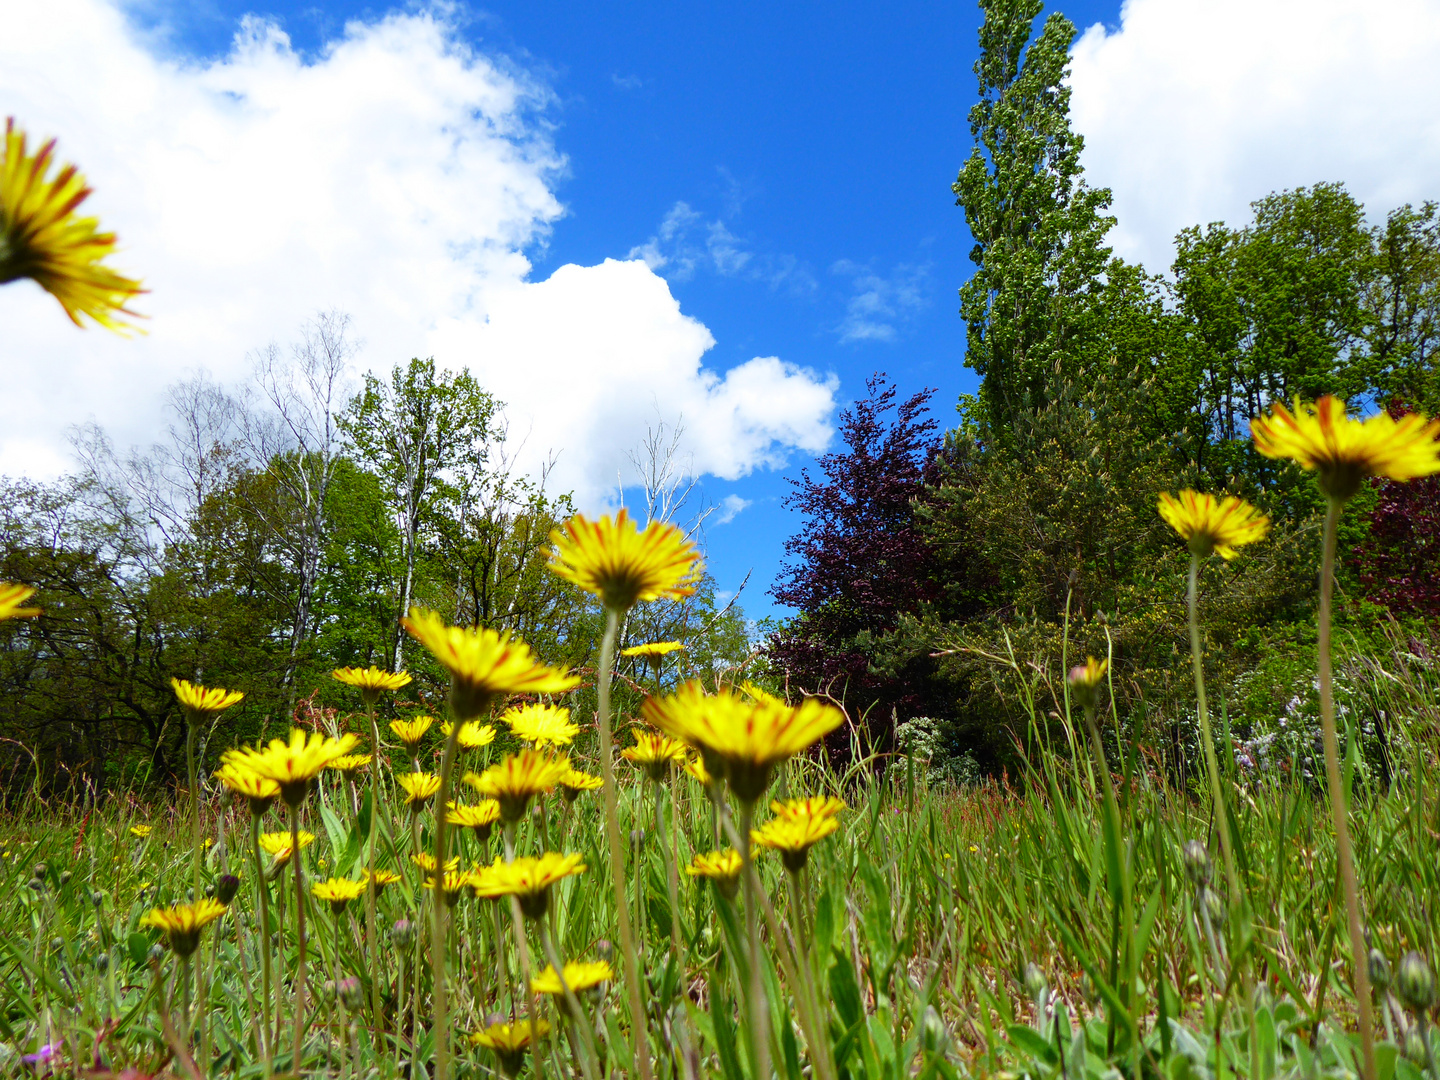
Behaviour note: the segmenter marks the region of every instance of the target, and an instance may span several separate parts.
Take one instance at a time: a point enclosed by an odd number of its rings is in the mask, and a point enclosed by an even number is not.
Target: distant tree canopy
[[[820,459],[823,482],[802,473],[790,502],[804,517],[773,595],[797,611],[769,636],[764,653],[776,679],[843,696],[882,746],[893,722],[928,716],[944,723],[950,750],[1002,766],[1024,735],[1015,671],[1059,671],[1062,656],[1114,655],[1123,717],[1177,720],[1192,707],[1184,619],[1184,549],[1155,513],[1157,492],[1188,486],[1246,496],[1274,518],[1273,536],[1230,565],[1206,569],[1203,603],[1219,692],[1261,662],[1268,642],[1303,635],[1315,594],[1319,494],[1299,468],[1254,453],[1248,421],[1272,402],[1337,394],[1361,410],[1388,404],[1440,411],[1440,381],[1434,361],[1440,311],[1440,224],[1435,203],[1396,208],[1378,225],[1340,183],[1323,182],[1258,198],[1248,225],[1211,223],[1182,230],[1168,275],[1155,275],[1115,258],[1108,247],[1110,193],[1084,182],[1083,139],[1070,128],[1067,64],[1075,27],[1059,13],[1040,18],[1041,0],[983,0],[977,102],[969,112],[973,148],[952,188],[970,231],[975,272],[959,290],[968,364],[980,377],[979,392],[960,401],[958,425],[940,434],[924,393],[897,405],[894,388],[877,381],[842,419],[843,451]],[[1372,486],[1354,501],[1344,523],[1346,595],[1386,604],[1398,614],[1435,617],[1440,555],[1431,538],[1437,512],[1433,483]]]
[[[306,703],[350,711],[358,702],[329,675],[335,667],[404,664],[416,677],[398,706],[423,712],[444,709],[446,678],[430,656],[401,637],[399,619],[411,604],[432,608],[456,624],[485,626],[518,634],[549,662],[592,669],[604,620],[593,600],[546,569],[550,531],[573,512],[570,499],[515,471],[507,450],[502,406],[465,371],[447,372],[420,358],[349,388],[344,318],[324,315],[307,327],[292,351],[266,350],[243,392],[233,395],[202,376],[170,388],[171,427],[153,448],[121,452],[94,426],[76,435],[80,471],[55,483],[0,480],[0,579],[36,585],[43,616],[0,625],[0,796],[39,780],[42,785],[167,781],[184,768],[184,725],[169,681],[174,676],[246,692],[201,746],[204,764],[237,739],[281,734]],[[751,648],[741,608],[718,603],[710,577],[687,602],[648,605],[631,620],[625,642],[681,639],[687,650],[667,670],[667,682],[691,670],[709,675],[743,661]],[[663,469],[653,495],[672,497],[680,479]]]

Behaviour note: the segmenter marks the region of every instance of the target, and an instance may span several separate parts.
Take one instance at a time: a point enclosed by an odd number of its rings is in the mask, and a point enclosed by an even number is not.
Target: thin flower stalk
[[[260,917],[261,931],[259,945],[262,970],[262,986],[263,1004],[258,1031],[259,1050],[262,1056],[264,1080],[269,1080],[273,1070],[272,1044],[270,1034],[273,1012],[272,980],[269,905],[268,901],[269,887],[264,875],[259,839],[261,820],[259,815],[252,814],[251,844]]]
[[[593,1029],[585,1011],[565,977],[562,959],[543,920],[538,920],[538,930],[542,949],[560,984],[569,1011],[580,1032],[582,1053],[580,1054],[582,1070],[587,1080],[597,1080],[600,1070]]]
[[[1198,586],[1201,560],[1199,555],[1192,553],[1188,578],[1187,599],[1193,673],[1196,691],[1197,709],[1215,818],[1220,839],[1232,903],[1239,903],[1242,894],[1233,851],[1233,846],[1221,783],[1219,766],[1210,721],[1204,679],[1202,646],[1198,612]]]
[[[294,1038],[292,1071],[297,1075],[301,1074],[304,1028],[306,977],[306,936],[305,901],[302,866],[303,860],[299,841],[298,806],[289,804],[288,809],[290,819],[292,863],[295,887],[296,908],[297,956],[295,981],[294,1014]]]

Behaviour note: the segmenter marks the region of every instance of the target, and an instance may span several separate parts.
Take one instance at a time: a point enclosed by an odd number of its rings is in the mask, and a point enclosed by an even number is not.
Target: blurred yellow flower
[[[4,152],[0,160],[0,285],[29,277],[58,300],[73,323],[82,327],[82,315],[105,327],[122,333],[133,328],[115,318],[115,314],[137,315],[123,306],[133,297],[145,291],[139,281],[122,276],[101,262],[115,251],[115,234],[97,232],[97,218],[76,216],[75,210],[92,193],[73,164],[64,166],[52,179],[49,175],[55,143],[50,139],[34,156],[27,155],[26,134],[9,118],[6,125]]]
[[[495,1053],[500,1062],[502,1070],[509,1077],[516,1077],[522,1067],[525,1053],[535,1039],[542,1038],[550,1032],[550,1023],[541,1018],[534,1021],[527,1019],[512,1022],[498,1022],[471,1034],[470,1039],[473,1045],[489,1049]]]
[[[716,778],[708,771],[702,758],[698,755],[694,757],[687,757],[682,764],[683,770],[707,788],[716,782]]]
[[[1348,499],[1357,492],[1364,479],[1372,475],[1402,482],[1440,472],[1440,421],[1429,421],[1420,413],[1411,413],[1395,419],[1383,411],[1362,421],[1348,418],[1344,400],[1326,394],[1312,405],[1296,399],[1293,413],[1280,403],[1272,404],[1269,415],[1251,419],[1251,432],[1256,450],[1267,457],[1292,459],[1308,470],[1317,472],[1322,490],[1331,498]]]
[[[537,664],[525,642],[487,628],[449,627],[438,613],[414,608],[402,622],[408,632],[423,644],[452,675],[451,704],[458,719],[466,721],[483,714],[498,696],[515,693],[562,693],[578,685],[579,679],[562,670]]]
[[[441,781],[438,775],[422,772],[410,772],[396,775],[396,783],[408,794],[405,803],[416,812],[438,792]]]
[[[444,899],[447,905],[453,906],[466,888],[472,886],[474,882],[474,874],[469,871],[461,871],[457,869],[446,870],[443,876],[441,886]],[[434,890],[435,884],[433,870],[422,882],[422,887]]]
[[[368,706],[378,701],[381,692],[398,690],[412,682],[412,677],[406,672],[389,672],[372,665],[368,669],[354,668],[337,668],[332,673],[333,678],[360,691],[363,702]]]
[[[508,725],[517,738],[538,748],[547,745],[559,748],[569,745],[580,732],[580,727],[570,721],[569,709],[537,702],[508,710],[499,718]]]
[[[389,722],[389,729],[398,738],[412,751],[419,744],[434,722],[434,718],[429,716],[421,716],[408,719],[397,719]]]
[[[833,796],[816,796],[807,798],[771,802],[770,809],[776,816],[807,818],[834,817],[847,808],[843,800]]]
[[[743,863],[739,852],[732,848],[708,853],[697,853],[690,864],[685,867],[686,874],[693,877],[704,877],[712,880],[724,897],[733,899],[738,889],[739,880],[743,870]]]
[[[36,616],[42,613],[42,609],[37,607],[29,608],[20,606],[36,592],[33,587],[17,583],[0,582],[0,621],[18,618],[27,618]]]
[[[503,759],[480,774],[467,772],[462,779],[481,795],[498,800],[502,822],[511,823],[523,817],[529,800],[533,797],[553,790],[570,768],[568,758],[556,757],[532,749],[526,748]]]
[[[579,514],[550,534],[554,546],[549,566],[557,575],[598,596],[607,609],[624,612],[639,602],[660,599],[679,599],[692,595],[700,574],[699,554],[677,526],[652,520],[643,531],[631,523],[624,508],[612,519],[608,516],[594,522]]]
[[[291,858],[291,834],[287,831],[261,833],[258,838],[261,849],[272,857],[276,865],[284,865]],[[299,845],[302,850],[311,845],[315,839],[314,834],[300,829],[298,835]]]
[[[839,822],[834,814],[815,814],[795,813],[775,817],[751,833],[752,844],[778,851],[787,870],[797,873],[805,867],[810,847],[838,830]]]
[[[480,749],[492,743],[496,736],[495,726],[488,724],[481,725],[470,720],[461,725],[456,743],[460,750],[471,751]],[[442,734],[448,739],[452,732],[452,725],[449,721],[441,724]]]
[[[486,799],[475,805],[461,805],[453,802],[449,803],[447,814],[447,822],[455,826],[473,829],[482,840],[488,837],[492,828],[499,821],[500,811],[498,800]]]
[[[339,771],[348,777],[369,766],[373,759],[371,754],[347,754],[331,761],[329,768]]]
[[[681,642],[675,641],[657,642],[642,644],[622,649],[620,653],[623,657],[659,658],[675,651],[683,650],[685,647]]]
[[[208,688],[172,677],[171,685],[182,708],[190,719],[195,722],[204,722],[237,703],[245,697],[243,692],[226,690],[222,688]]]
[[[603,787],[603,779],[568,766],[566,773],[560,778],[559,783],[563,796],[567,802],[572,802],[581,794],[588,791],[598,790]]]
[[[331,878],[325,881],[312,884],[312,893],[317,899],[329,902],[333,911],[338,913],[344,909],[348,902],[357,898],[366,891],[367,881],[338,878]]]
[[[420,868],[428,875],[433,877],[436,867],[435,857],[430,852],[420,852],[411,855],[411,862]],[[447,859],[445,867],[446,872],[458,869],[460,861],[458,855]]]
[[[483,898],[517,897],[522,912],[527,918],[537,919],[543,916],[548,906],[549,891],[552,885],[566,877],[584,872],[587,868],[580,855],[548,852],[538,857],[519,856],[507,864],[497,859],[493,864],[474,870],[474,885],[477,895]]]
[[[152,833],[152,826],[140,824],[130,826],[129,832],[132,836],[142,839],[146,838]]]
[[[275,738],[263,749],[245,747],[228,751],[222,757],[224,763],[276,781],[279,785],[281,796],[292,809],[297,809],[304,801],[310,782],[335,760],[350,753],[358,743],[358,736],[348,733],[339,738],[293,729],[288,742]]]
[[[685,761],[687,755],[685,744],[671,737],[653,732],[638,730],[634,732],[635,743],[621,751],[621,756],[642,770],[650,780],[658,782],[666,778],[673,763]]]
[[[549,965],[531,980],[531,988],[534,993],[556,996],[563,994],[567,985],[571,992],[578,993],[607,982],[613,981],[614,975],[610,964],[605,961],[582,962],[572,961],[563,964],[563,984],[553,965]]]
[[[140,919],[140,926],[157,928],[167,936],[171,948],[179,957],[186,958],[196,951],[204,928],[225,914],[227,906],[212,898],[203,897],[192,903],[153,909]]]
[[[1083,708],[1094,709],[1099,702],[1099,689],[1109,670],[1109,661],[1088,657],[1085,665],[1077,665],[1070,670],[1067,680],[1074,700]]]
[[[747,700],[725,692],[707,696],[696,683],[689,683],[668,699],[648,698],[642,707],[643,716],[655,727],[701,750],[723,765],[725,778],[738,800],[752,804],[765,793],[774,766],[814,744],[844,721],[840,710],[811,698],[792,708],[767,695],[763,700]]]
[[[263,816],[280,792],[279,784],[248,769],[231,764],[225,764],[213,774],[227,790],[246,799],[253,816],[258,817]]]
[[[1237,548],[1263,539],[1270,529],[1269,518],[1247,502],[1233,495],[1217,500],[1215,496],[1185,489],[1173,496],[1165,491],[1159,495],[1158,511],[1162,517],[1188,544],[1190,551],[1199,558],[1208,558],[1212,552],[1227,560],[1236,558]]]
[[[380,868],[373,871],[366,869],[362,875],[362,880],[366,885],[370,886],[377,895],[381,894],[388,885],[401,881],[401,875],[392,870]]]

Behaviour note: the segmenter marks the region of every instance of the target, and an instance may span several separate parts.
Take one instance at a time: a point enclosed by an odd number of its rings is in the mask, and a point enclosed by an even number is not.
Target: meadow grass
[[[1229,896],[1206,791],[1178,791],[1148,765],[1143,740],[1102,724],[1119,814],[1112,825],[1082,729],[1065,714],[1041,728],[1038,709],[1024,774],[956,790],[925,785],[924,770],[863,762],[840,775],[813,758],[792,759],[771,786],[774,797],[837,794],[848,803],[839,832],[814,845],[802,872],[790,876],[774,853],[758,853],[763,1026],[751,1022],[743,893],[731,902],[705,879],[670,871],[717,847],[717,820],[705,788],[678,768],[659,787],[617,762],[617,810],[629,840],[625,870],[646,1021],[643,1036],[657,1076],[755,1078],[758,1066],[786,1079],[977,1075],[1205,1077],[1356,1074],[1358,1067],[1344,914],[1324,793],[1293,769],[1248,775],[1222,752],[1223,784],[1243,896]],[[242,878],[227,915],[204,933],[199,951],[183,966],[139,920],[154,907],[183,902],[191,888],[191,819],[185,798],[114,796],[98,806],[28,800],[0,820],[0,1070],[71,1075],[263,1076],[266,1056],[286,1068],[299,1000],[303,1072],[340,1076],[428,1076],[435,1055],[428,913],[435,899],[408,855],[432,848],[433,808],[410,814],[391,777],[412,767],[412,756],[397,744],[379,771],[376,864],[402,876],[377,897],[377,951],[367,955],[363,899],[340,910],[308,896],[309,994],[295,995],[297,920],[290,872],[255,882],[247,804],[209,796],[202,804],[205,891],[227,872]],[[588,869],[555,884],[541,920],[461,893],[448,920],[448,1011],[454,1074],[635,1075],[637,1044],[618,982],[574,994],[583,1024],[564,999],[530,995],[526,982],[553,948],[565,961],[607,959],[624,979],[613,941],[617,920],[598,792],[539,799],[509,838],[515,853],[577,852]],[[1384,791],[1349,757],[1355,851],[1371,943],[1394,972],[1406,950],[1436,955],[1440,820],[1432,729],[1410,731]],[[369,861],[369,782],[324,772],[299,822],[317,838],[300,853],[306,880],[358,876]],[[1407,1008],[1396,984],[1376,985],[1380,1077],[1416,1080],[1428,1066],[1426,1008]],[[548,1018],[552,1030],[519,1057],[472,1046],[465,1036],[495,1019]],[[1397,716],[1434,715],[1431,683],[1373,659],[1374,684]],[[487,840],[458,829],[461,865],[489,864],[505,850],[498,827]],[[258,898],[267,889],[276,986],[265,1001]],[[475,753],[472,768],[502,755],[505,740]],[[261,827],[287,827],[278,802]],[[1185,855],[1197,839],[1214,861]]]

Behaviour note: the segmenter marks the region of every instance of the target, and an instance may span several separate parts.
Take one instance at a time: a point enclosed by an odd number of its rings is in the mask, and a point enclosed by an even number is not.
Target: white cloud
[[[865,341],[894,342],[908,320],[928,303],[923,288],[930,266],[897,265],[888,277],[877,273],[868,267],[848,260],[840,260],[831,266],[832,273],[852,278],[852,293],[847,302],[845,316],[836,329],[841,343]]]
[[[466,364],[509,405],[513,430],[529,431],[528,462],[560,450],[562,464],[552,479],[592,507],[614,486],[614,466],[650,422],[683,416],[697,467],[728,478],[783,460],[788,448],[820,449],[828,438],[835,382],[764,357],[719,374],[700,365],[712,339],[704,326],[681,313],[665,282],[640,262],[561,267],[549,280],[532,282],[526,251],[543,242],[564,211],[552,188],[566,166],[544,123],[550,92],[523,72],[471,49],[443,15],[425,11],[352,24],[312,58],[301,57],[275,25],[247,17],[227,56],[201,61],[162,55],[113,2],[105,0],[0,0],[0,105],[38,138],[58,135],[60,156],[81,165],[97,192],[86,206],[122,239],[116,268],[143,277],[151,292],[136,305],[151,316],[146,337],[131,341],[72,327],[51,299],[27,282],[0,289],[0,358],[7,380],[7,425],[0,437],[0,472],[53,473],[68,465],[64,431],[93,415],[123,443],[151,441],[166,384],[202,366],[225,382],[245,375],[247,353],[272,341],[287,342],[317,309],[349,311],[364,345],[360,361],[376,369],[432,352],[448,368]]]
[[[714,524],[719,525],[727,524],[734,520],[739,514],[753,504],[753,500],[746,499],[736,494],[729,494],[721,501]]]
[[[817,284],[809,268],[792,254],[756,253],[720,219],[709,220],[685,201],[677,201],[666,214],[655,234],[630,250],[628,258],[642,260],[654,271],[664,271],[669,279],[679,282],[689,281],[700,270],[765,284],[773,289],[784,288],[795,295],[807,295],[816,291]],[[727,185],[726,201],[733,213],[739,213],[742,187],[722,169]]]
[[[1084,162],[1091,183],[1113,188],[1119,225],[1110,235],[1118,253],[1160,271],[1173,260],[1173,235],[1185,226],[1221,220],[1236,226],[1249,222],[1249,203],[1273,191],[1326,181],[1343,181],[1377,222],[1394,206],[1440,196],[1440,113],[1440,7],[1431,0],[1125,0],[1118,30],[1093,25],[1075,44],[1072,59],[1072,121],[1086,139]]]

